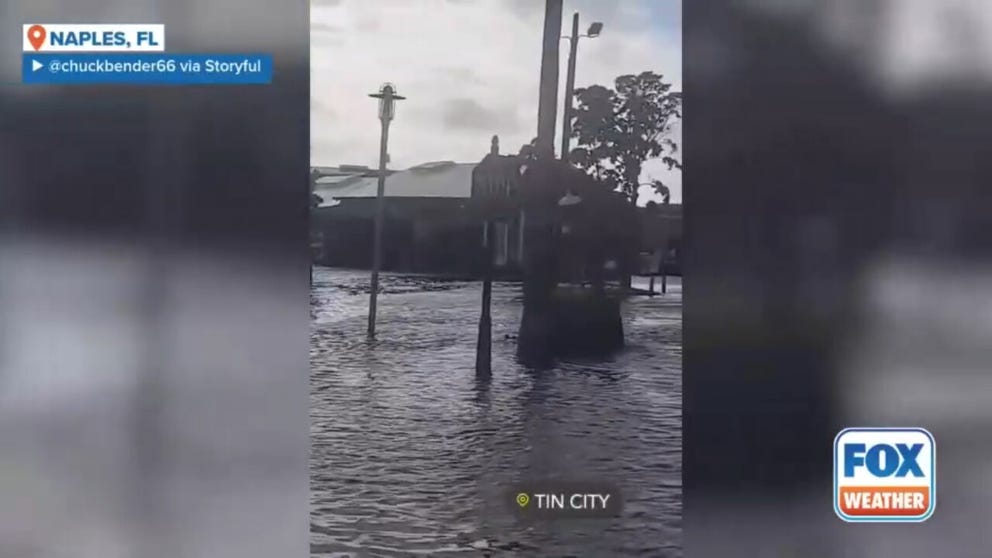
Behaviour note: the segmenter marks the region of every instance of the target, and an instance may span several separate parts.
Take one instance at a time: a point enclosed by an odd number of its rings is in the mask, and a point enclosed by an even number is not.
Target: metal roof
[[[351,165],[343,164],[336,166],[311,166],[311,171],[315,171],[322,176],[341,176],[346,175],[376,173],[378,170],[362,165]]]
[[[471,198],[472,171],[477,163],[459,163],[444,161],[423,164],[403,171],[397,171],[385,178],[385,193],[386,197]],[[367,172],[341,173],[321,177],[316,182],[314,191],[324,199],[322,206],[333,205],[333,199],[377,197],[377,179],[373,172],[371,176]]]

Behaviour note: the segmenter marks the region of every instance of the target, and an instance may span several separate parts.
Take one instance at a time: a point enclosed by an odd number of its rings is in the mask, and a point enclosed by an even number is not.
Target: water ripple
[[[493,378],[486,383],[475,380],[473,366],[481,287],[477,284],[385,275],[379,301],[378,340],[370,341],[364,336],[368,289],[367,274],[318,268],[315,272],[312,298],[311,461],[311,555],[325,557],[405,556],[680,557],[681,475],[681,288],[676,281],[664,297],[636,297],[624,304],[627,349],[608,362],[566,362],[549,371],[531,371],[514,362],[514,340],[521,309],[518,285],[496,284],[493,299]],[[524,478],[600,479],[620,485],[625,501],[623,516],[615,519],[521,524],[504,507],[505,490]]]

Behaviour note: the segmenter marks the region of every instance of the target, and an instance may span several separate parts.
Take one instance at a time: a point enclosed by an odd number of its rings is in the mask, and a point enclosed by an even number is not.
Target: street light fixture
[[[574,89],[577,45],[580,37],[595,38],[599,36],[603,27],[603,22],[593,22],[585,35],[579,35],[579,14],[575,13],[573,17],[571,36],[562,37],[570,40],[570,51],[564,103],[563,120],[563,129],[561,151],[561,157],[563,161],[568,161],[572,122]]]
[[[564,196],[558,200],[558,205],[561,207],[567,207],[576,205],[582,202],[583,200],[581,197],[571,192],[569,189]]]
[[[379,118],[381,122],[381,134],[376,212],[375,219],[373,256],[368,323],[368,333],[371,337],[375,334],[377,299],[379,283],[379,274],[381,266],[382,233],[384,217],[384,189],[386,173],[386,164],[389,158],[387,149],[389,125],[395,115],[395,101],[406,99],[396,94],[393,84],[385,83],[378,92],[368,96],[379,99]]]
[[[370,97],[379,99],[379,117],[381,121],[386,122],[391,121],[395,116],[395,105],[394,101],[399,100],[403,100],[406,98],[395,93],[395,88],[392,84],[386,83],[380,89],[378,93],[369,94]]]

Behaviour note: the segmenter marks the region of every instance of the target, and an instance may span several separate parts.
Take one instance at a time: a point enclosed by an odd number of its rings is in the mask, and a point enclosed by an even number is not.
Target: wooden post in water
[[[491,377],[491,348],[492,344],[491,331],[491,300],[493,268],[493,241],[490,221],[487,220],[484,225],[484,240],[483,283],[482,304],[479,323],[476,360],[476,377]]]
[[[386,167],[389,123],[388,119],[382,119],[381,130],[379,167],[376,208],[374,226],[373,259],[370,286],[370,295],[367,332],[369,336],[374,336],[376,327],[377,299],[379,287],[379,279],[381,264],[384,215],[384,186],[386,175]]]

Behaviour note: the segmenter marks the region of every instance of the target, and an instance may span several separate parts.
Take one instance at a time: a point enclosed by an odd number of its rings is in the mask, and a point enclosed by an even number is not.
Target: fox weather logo
[[[849,522],[923,522],[933,514],[936,501],[936,448],[934,438],[927,430],[920,428],[846,428],[836,436],[834,444],[834,510],[840,518]]]

